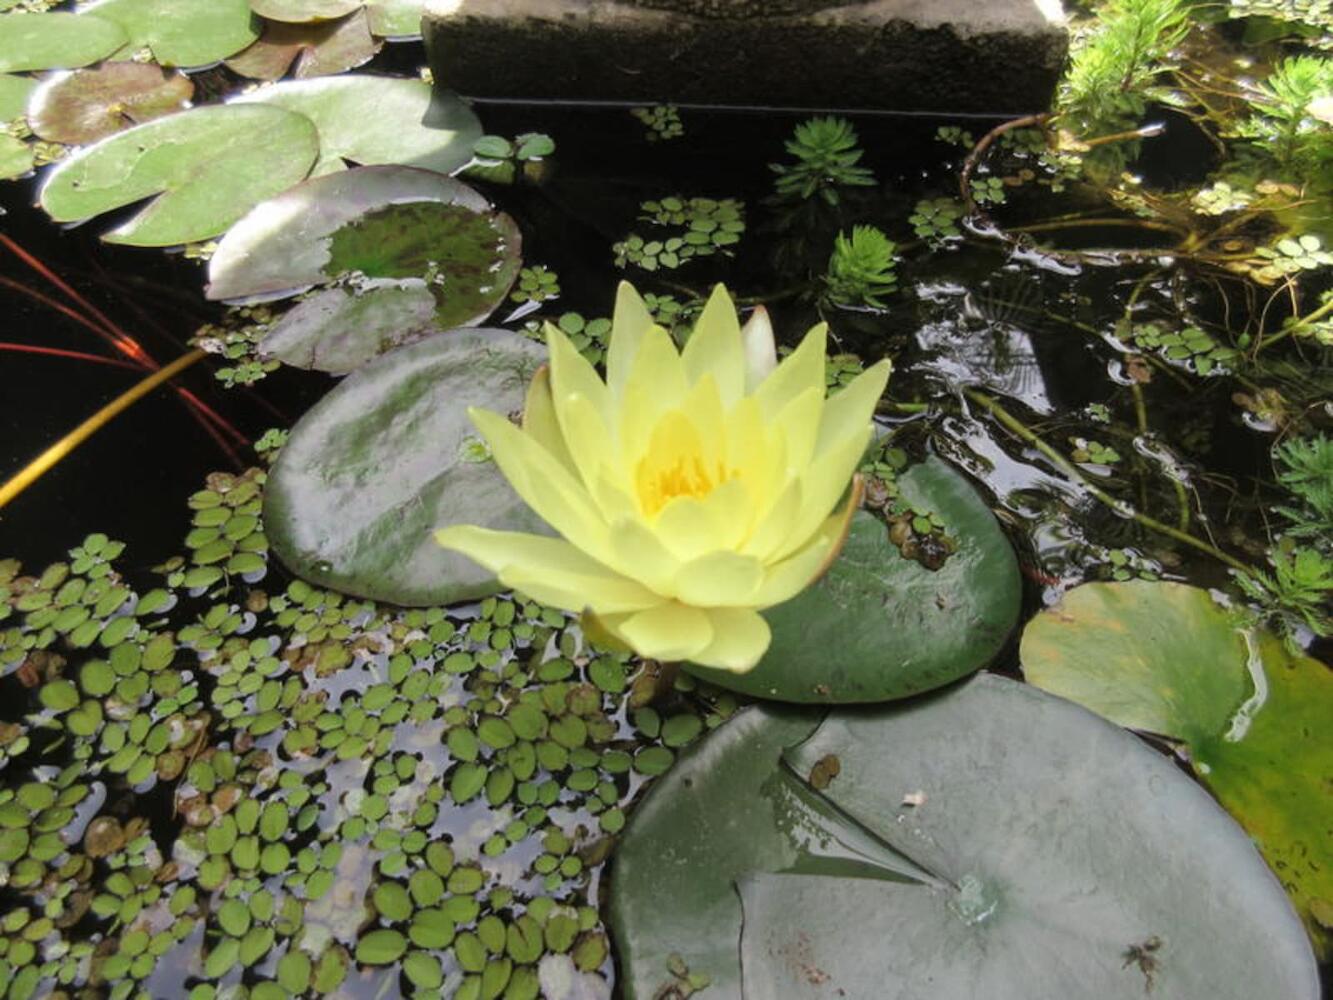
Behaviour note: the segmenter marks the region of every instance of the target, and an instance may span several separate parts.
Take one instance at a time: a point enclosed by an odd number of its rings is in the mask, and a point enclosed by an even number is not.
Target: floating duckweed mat
[[[93,533],[59,562],[31,575],[13,560],[0,561],[0,670],[9,709],[0,730],[0,857],[11,904],[0,919],[0,993],[14,999],[90,989],[109,996],[278,997],[309,994],[492,997],[606,997],[610,991],[609,944],[595,905],[602,864],[642,781],[671,767],[676,753],[734,712],[736,699],[682,675],[672,696],[643,708],[661,681],[623,658],[593,650],[564,613],[500,595],[462,608],[394,609],[328,592],[270,570],[261,516],[264,471],[215,475],[189,499],[194,521],[183,554],[143,574],[121,543]]]

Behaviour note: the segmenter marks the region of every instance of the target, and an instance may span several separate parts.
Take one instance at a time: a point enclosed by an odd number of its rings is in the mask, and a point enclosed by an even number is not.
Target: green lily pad
[[[275,358],[295,367],[343,374],[392,349],[438,331],[435,321],[436,300],[423,282],[413,285],[373,288],[363,292],[341,287],[321,290],[287,312],[260,343],[260,355]]]
[[[705,974],[716,998],[874,997],[884,1000],[985,997],[989,1000],[1139,1000],[1143,997],[1274,996],[1311,1000],[1319,995],[1318,973],[1307,939],[1281,888],[1241,829],[1169,760],[1122,730],[1061,699],[991,674],[946,692],[869,712],[832,712],[822,721],[764,707],[750,708],[690,750],[638,806],[622,839],[611,886],[610,915],[628,1000],[652,998],[685,974]]]
[[[30,171],[34,165],[33,151],[28,144],[10,135],[0,133],[0,179],[8,179],[21,176]]]
[[[87,14],[53,13],[13,13],[0,16],[0,72],[77,68],[95,62],[122,47],[126,41],[126,33],[116,22]]]
[[[884,524],[869,513],[857,512],[843,552],[823,579],[791,601],[764,612],[774,635],[768,653],[752,671],[738,674],[686,664],[685,669],[716,684],[759,697],[806,703],[874,702],[909,696],[947,684],[986,665],[1001,649],[1020,615],[1021,585],[1015,556],[995,517],[967,480],[940,459],[932,458],[899,476],[899,487],[906,500],[941,514],[957,547],[941,568],[932,571],[903,556],[889,539]]]
[[[244,49],[259,37],[258,19],[254,17],[246,0],[98,0],[81,10],[120,24],[129,39],[128,49],[149,48],[159,65],[177,67],[198,67],[217,62]]]
[[[76,153],[55,168],[41,191],[40,204],[57,222],[81,221],[158,194],[144,209],[103,237],[109,242],[143,246],[166,246],[208,239],[221,233],[257,203],[293,185],[306,175],[318,154],[319,140],[313,124],[301,115],[265,106],[209,106],[159,119],[109,137]]]
[[[35,78],[0,74],[0,122],[7,122],[24,116],[29,96],[39,83]]]
[[[191,80],[182,74],[167,71],[155,65],[130,62],[110,62],[94,68],[80,70],[47,81],[33,97],[29,105],[28,118],[33,131],[43,139],[73,145],[89,143],[127,128],[185,109],[195,91]]]
[[[278,80],[290,70],[297,79],[336,75],[357,67],[374,57],[383,44],[371,35],[365,12],[359,9],[354,14],[338,20],[300,24],[266,21],[261,39],[225,62],[228,68],[241,75],[260,80]]]
[[[1024,672],[1031,683],[1076,702],[1123,726],[1157,734],[1182,744],[1194,771],[1249,832],[1281,879],[1325,955],[1330,945],[1328,914],[1333,913],[1333,746],[1333,672],[1310,657],[1293,655],[1270,633],[1240,630],[1204,590],[1174,583],[1135,581],[1080,586],[1028,623],[1020,648]]]
[[[521,408],[529,379],[545,357],[545,348],[523,336],[502,330],[467,329],[429,338],[386,354],[353,372],[297,422],[272,469],[265,490],[264,524],[275,554],[301,578],[342,592],[404,605],[436,605],[479,597],[497,590],[496,580],[464,557],[435,545],[432,530],[448,523],[474,523],[502,529],[550,532],[513,492],[479,444],[465,411],[470,404],[507,412]]]
[[[307,22],[332,20],[361,9],[362,0],[250,0],[250,5],[254,12],[266,18],[281,22]]]
[[[319,131],[321,147],[320,160],[312,173],[317,176],[343,169],[345,160],[364,165],[396,164],[449,173],[464,166],[472,158],[472,145],[483,133],[477,116],[459,97],[447,92],[432,93],[431,86],[419,80],[363,75],[346,76],[280,83],[235,97],[230,103],[262,103],[301,113],[314,121]]]
[[[369,16],[372,31],[378,36],[404,40],[420,37],[421,31],[421,23],[426,0],[367,0],[365,5]]]

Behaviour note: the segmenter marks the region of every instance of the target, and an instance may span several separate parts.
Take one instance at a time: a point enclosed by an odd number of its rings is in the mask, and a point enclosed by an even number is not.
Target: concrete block
[[[1057,0],[669,0],[428,0],[423,27],[435,79],[442,85],[474,97],[780,107],[1017,114],[1047,109],[1062,67],[1068,40]]]

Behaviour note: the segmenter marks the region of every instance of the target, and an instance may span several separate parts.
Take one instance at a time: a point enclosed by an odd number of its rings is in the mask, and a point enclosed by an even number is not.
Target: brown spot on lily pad
[[[185,109],[194,93],[193,83],[184,74],[168,71],[152,63],[110,62],[97,67],[59,75],[38,89],[29,103],[28,118],[33,131],[43,139],[71,145],[86,144],[133,126]]]

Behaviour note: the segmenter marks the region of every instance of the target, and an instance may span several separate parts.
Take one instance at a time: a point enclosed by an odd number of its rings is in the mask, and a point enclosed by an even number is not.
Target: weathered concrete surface
[[[1011,113],[1044,110],[1049,103],[1067,48],[1067,33],[1053,14],[1059,0],[863,0],[830,6],[825,0],[428,0],[423,28],[437,82],[469,96],[527,99],[588,99],[740,105]]]

